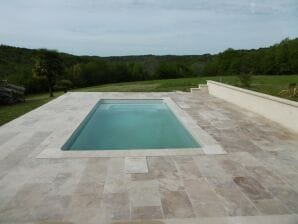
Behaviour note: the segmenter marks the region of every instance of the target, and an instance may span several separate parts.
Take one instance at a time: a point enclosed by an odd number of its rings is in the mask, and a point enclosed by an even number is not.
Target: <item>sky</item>
[[[148,54],[163,55],[167,54],[182,55],[193,55],[209,53],[217,53],[228,48],[241,49],[249,49],[269,46],[279,42],[286,37],[293,38],[298,37],[298,0],[0,0],[0,44],[31,48],[47,48],[78,55],[119,56],[124,55],[141,55]]]

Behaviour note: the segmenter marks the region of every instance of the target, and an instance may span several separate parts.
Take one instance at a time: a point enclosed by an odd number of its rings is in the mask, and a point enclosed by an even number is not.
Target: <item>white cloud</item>
[[[254,48],[272,44],[288,36],[293,37],[298,36],[298,14],[298,0],[211,0],[86,0],[70,0],[66,1],[54,0],[49,1],[43,0],[12,0],[0,2],[0,43],[33,48],[43,47],[52,48],[78,54],[114,55],[137,54],[199,54],[208,52],[212,53],[220,51],[229,47],[238,48]]]

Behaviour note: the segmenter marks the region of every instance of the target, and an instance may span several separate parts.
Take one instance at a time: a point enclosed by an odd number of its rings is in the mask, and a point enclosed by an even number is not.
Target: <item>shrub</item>
[[[73,83],[69,80],[60,80],[54,87],[54,89],[60,91],[58,90],[62,91],[61,90],[65,92],[66,92],[70,89],[73,88]]]
[[[252,72],[248,72],[250,73],[240,73],[238,76],[241,86],[246,87],[250,87],[252,82]]]

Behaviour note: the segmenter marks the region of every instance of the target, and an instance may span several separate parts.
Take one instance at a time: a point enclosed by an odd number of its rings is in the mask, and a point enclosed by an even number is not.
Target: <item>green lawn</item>
[[[1,105],[0,108],[0,125],[4,125],[3,124],[12,120],[44,104],[61,95],[62,93],[60,92],[55,94],[55,97],[51,98],[50,98],[48,94],[42,94],[30,95],[26,97],[26,101],[12,105],[4,105],[6,106]]]
[[[183,91],[188,91],[192,87],[196,87],[200,83],[206,83],[206,80],[210,80],[221,81],[228,84],[239,85],[237,77],[229,76],[223,76],[222,78],[218,77],[185,78],[181,79],[158,80],[134,82],[110,84],[83,88],[72,90],[74,91],[97,92],[154,92]],[[61,92],[56,93],[54,98],[48,97],[48,94],[44,94],[28,95],[26,98],[26,102],[8,106],[0,106],[0,125],[12,120],[44,104],[62,94]],[[253,83],[250,89],[268,94],[277,96],[280,91],[287,88],[288,84],[293,82],[298,84],[298,75],[290,76],[257,76],[253,78]],[[290,100],[298,101],[297,97]]]
[[[160,80],[133,82],[121,83],[102,85],[84,88],[80,89],[76,89],[75,91],[100,92],[108,92],[112,91],[121,92],[154,92],[173,91],[177,90],[182,91],[188,91],[192,87],[196,87],[200,83],[206,83],[206,80],[222,81],[221,82],[237,86],[241,85],[240,84],[237,77],[233,76],[224,76],[222,77],[211,77],[189,78],[178,79]],[[287,88],[289,83],[298,83],[298,75],[293,75],[289,76],[254,76],[252,85],[249,89],[253,90],[271,95],[278,96],[280,91]],[[298,101],[297,97],[289,100]]]

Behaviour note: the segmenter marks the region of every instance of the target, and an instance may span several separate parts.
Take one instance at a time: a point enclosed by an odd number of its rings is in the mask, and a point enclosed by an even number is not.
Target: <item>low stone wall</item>
[[[280,98],[244,89],[221,83],[213,81],[207,81],[208,88],[209,94],[222,99],[259,114],[273,121],[277,122],[285,127],[290,129],[293,131],[298,133],[298,103],[296,102]]]

